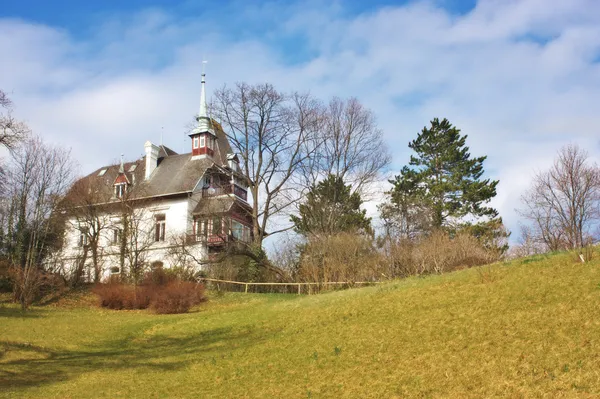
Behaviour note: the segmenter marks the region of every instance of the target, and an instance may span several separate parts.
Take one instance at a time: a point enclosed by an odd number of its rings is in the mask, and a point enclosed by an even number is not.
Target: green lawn
[[[192,313],[181,315],[157,315],[144,311],[109,311],[96,308],[53,306],[38,307],[23,315],[12,304],[0,306],[0,397],[86,398],[91,397],[127,398],[166,397],[283,397],[476,397],[597,397],[600,393],[600,262],[576,264],[573,255],[559,254],[472,269],[446,275],[409,279],[378,286],[311,296],[238,294],[215,297]]]

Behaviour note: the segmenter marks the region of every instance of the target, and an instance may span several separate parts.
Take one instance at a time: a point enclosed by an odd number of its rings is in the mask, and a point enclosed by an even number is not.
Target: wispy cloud
[[[579,143],[597,157],[600,153],[598,145],[600,90],[600,3],[593,0],[566,0],[549,3],[543,0],[481,0],[470,12],[458,14],[442,7],[443,2],[416,1],[405,5],[350,12],[340,3],[325,5],[321,3],[270,4],[257,8],[243,4],[182,16],[158,8],[104,18],[82,35],[24,20],[0,20],[0,52],[10,55],[0,63],[0,86],[12,94],[18,115],[29,122],[33,129],[52,141],[73,148],[85,172],[117,158],[122,151],[131,159],[142,154],[145,139],[157,140],[164,129],[165,143],[181,152],[184,141],[184,126],[197,108],[201,58],[209,58],[208,89],[238,81],[271,82],[284,90],[309,90],[324,99],[334,96],[356,96],[376,113],[394,155],[393,170],[398,170],[409,158],[407,144],[432,117],[447,117],[467,134],[473,155],[489,155],[486,165],[490,177],[502,180],[495,203],[511,228],[516,228],[518,199],[536,168],[542,169],[549,164],[557,148],[568,142]],[[237,12],[228,19],[224,14]]]

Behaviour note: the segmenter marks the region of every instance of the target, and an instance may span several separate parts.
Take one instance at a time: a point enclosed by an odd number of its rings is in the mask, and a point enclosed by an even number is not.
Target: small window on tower
[[[199,143],[199,139],[197,136],[193,138],[193,147],[194,149],[198,148]]]
[[[202,136],[200,138],[200,146],[201,148],[205,147],[205,138],[206,137]]]

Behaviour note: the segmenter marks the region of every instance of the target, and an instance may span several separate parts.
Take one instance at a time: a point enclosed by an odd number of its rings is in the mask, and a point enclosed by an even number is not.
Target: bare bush
[[[407,239],[395,241],[385,240],[380,244],[388,264],[388,269],[391,276],[396,277],[405,277],[413,275],[417,275],[448,272],[462,268],[477,266],[493,262],[502,258],[503,252],[501,247],[491,245],[484,239],[479,239],[466,232],[461,232],[453,236],[441,229],[417,240],[411,240]]]
[[[378,281],[385,276],[385,263],[380,254],[375,248],[373,240],[368,236],[346,233],[342,233],[321,238],[313,237],[309,238],[302,251],[299,267],[296,277],[297,281],[318,282],[324,283],[332,282]]]
[[[97,284],[92,291],[98,296],[100,306],[115,310],[128,309],[145,309],[150,307],[157,313],[185,313],[193,306],[205,301],[204,286],[197,283],[178,279],[176,273],[158,269],[145,275],[143,282],[139,285],[124,284],[118,281],[110,281],[106,284]]]
[[[130,309],[145,309],[149,307],[152,297],[152,290],[148,288],[153,286],[136,286],[114,282],[110,282],[107,284],[98,284],[93,288],[93,292],[98,296],[100,306],[115,310]]]
[[[468,234],[460,233],[455,237],[451,238],[448,234],[442,231],[436,231],[416,245],[413,252],[414,269],[417,274],[442,273],[464,268],[487,264],[499,259],[500,255],[497,251],[487,249],[474,237]]]
[[[162,314],[185,313],[193,306],[205,301],[204,290],[203,285],[195,283],[189,282],[173,281],[156,292],[151,304],[152,309],[157,313]]]
[[[64,282],[62,278],[55,274],[46,272],[39,268],[22,268],[13,266],[9,270],[9,276],[13,290],[13,298],[15,302],[20,302],[25,309],[45,295],[61,291],[64,287]]]

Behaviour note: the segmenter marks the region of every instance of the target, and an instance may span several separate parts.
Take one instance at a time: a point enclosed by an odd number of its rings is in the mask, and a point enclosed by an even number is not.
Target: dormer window
[[[197,136],[193,138],[193,148],[195,149],[199,148],[199,137]]]
[[[115,185],[115,197],[120,199],[123,198],[124,195],[126,191],[126,184],[119,184]]]

